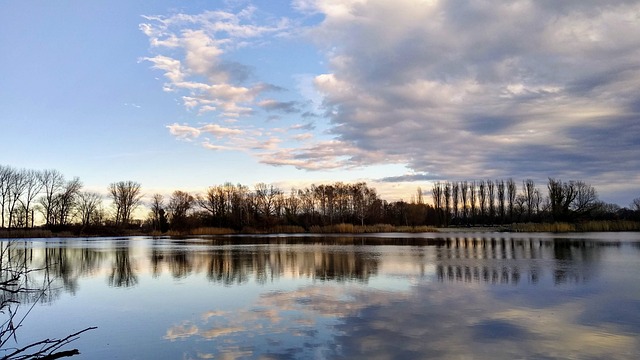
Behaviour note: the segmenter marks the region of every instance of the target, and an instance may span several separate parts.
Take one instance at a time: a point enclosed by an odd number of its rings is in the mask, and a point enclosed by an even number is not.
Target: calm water
[[[592,359],[602,358],[637,359],[640,354],[640,233],[601,233],[595,234],[558,236],[541,234],[429,234],[419,235],[387,234],[374,237],[258,237],[174,239],[149,237],[15,241],[12,245],[12,259],[26,259],[30,268],[43,270],[31,274],[31,284],[40,284],[44,275],[53,280],[51,291],[31,311],[17,335],[21,343],[63,336],[90,326],[98,326],[70,345],[83,353],[74,359],[421,359],[436,358],[471,359],[561,358]],[[29,310],[27,297],[18,311]]]

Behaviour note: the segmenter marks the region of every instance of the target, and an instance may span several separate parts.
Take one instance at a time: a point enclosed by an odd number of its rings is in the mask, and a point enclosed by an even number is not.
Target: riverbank
[[[554,233],[589,232],[640,231],[640,221],[594,221],[575,223],[520,223],[504,225],[482,226],[451,226],[447,227],[411,226],[403,226],[397,227],[387,224],[365,225],[339,224],[320,226],[312,226],[308,230],[300,226],[275,226],[268,228],[259,228],[245,227],[240,232],[230,228],[208,227],[203,227],[182,231],[173,230],[165,233],[157,231],[145,231],[141,229],[93,228],[88,232],[81,228],[69,228],[64,230],[54,231],[47,229],[0,229],[0,239],[15,238],[93,237],[134,236],[206,236],[244,234],[360,234],[387,233],[477,233],[506,232],[549,232]]]

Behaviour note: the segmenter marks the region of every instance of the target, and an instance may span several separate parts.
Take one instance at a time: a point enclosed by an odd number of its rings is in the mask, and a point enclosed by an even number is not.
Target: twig
[[[31,358],[46,359],[54,359],[71,356],[80,353],[77,349],[55,353],[60,347],[69,343],[77,339],[79,335],[87,331],[96,329],[98,327],[89,327],[61,339],[45,339],[15,350],[14,352],[3,357],[2,360],[6,360],[10,359],[17,360],[22,360]],[[37,346],[42,346],[42,348],[34,353],[30,354],[22,354]]]

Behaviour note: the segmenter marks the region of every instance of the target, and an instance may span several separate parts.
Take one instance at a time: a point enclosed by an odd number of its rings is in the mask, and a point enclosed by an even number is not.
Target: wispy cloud
[[[185,98],[185,106],[203,112],[219,112],[221,116],[234,117],[250,114],[257,96],[266,91],[277,90],[277,86],[262,83],[244,84],[249,76],[251,69],[240,63],[226,59],[224,55],[263,37],[284,31],[290,26],[285,18],[265,25],[256,25],[254,18],[255,7],[249,7],[237,13],[221,11],[207,11],[197,15],[179,14],[171,16],[143,16],[146,22],[140,25],[141,31],[148,36],[151,48],[159,54],[141,59],[153,63],[153,68],[163,71],[167,81],[164,88],[168,91],[185,91],[189,93]]]

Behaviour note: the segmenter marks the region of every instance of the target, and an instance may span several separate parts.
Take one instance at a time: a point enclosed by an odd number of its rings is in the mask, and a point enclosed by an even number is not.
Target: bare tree
[[[141,186],[139,183],[132,181],[122,181],[115,183],[111,183],[108,188],[109,193],[113,202],[116,212],[115,222],[117,226],[120,225],[126,225],[130,222],[132,213],[139,206],[142,197],[141,190]]]
[[[297,196],[298,190],[294,188],[291,188],[290,194],[285,200],[284,210],[287,218],[291,218],[296,216],[300,213],[301,202],[300,198]]]
[[[473,222],[475,222],[476,210],[476,201],[477,197],[476,196],[476,192],[477,186],[475,181],[474,181],[470,183],[469,193],[470,203],[470,218],[471,218]]]
[[[485,217],[487,212],[487,188],[485,183],[482,179],[478,184],[478,194],[480,213],[481,218],[484,220]]]
[[[40,197],[38,201],[41,206],[41,210],[45,219],[45,223],[48,227],[56,222],[56,197],[63,187],[65,182],[64,177],[61,173],[53,169],[41,171],[41,179],[44,191],[44,195]]]
[[[277,196],[283,192],[276,187],[272,185],[268,185],[264,183],[259,183],[255,185],[255,194],[257,199],[259,211],[261,212],[263,216],[268,217],[273,215],[275,210]]]
[[[100,205],[102,201],[102,197],[99,193],[93,192],[80,192],[78,195],[77,205],[77,209],[80,216],[82,225],[86,227],[87,226],[91,225],[91,221],[95,218],[95,212],[98,211]]]
[[[502,222],[504,221],[505,217],[505,184],[504,180],[496,180],[497,191],[498,209],[500,220]]]
[[[353,207],[354,215],[360,222],[361,225],[364,225],[364,220],[370,216],[371,209],[374,205],[378,199],[375,189],[368,187],[366,183],[360,182],[361,183],[354,184],[352,188]]]
[[[77,197],[80,192],[82,185],[78,177],[75,178],[65,183],[62,189],[58,194],[55,199],[56,212],[58,219],[58,225],[67,225],[70,217],[76,205]]]
[[[487,195],[489,215],[489,220],[492,224],[495,217],[495,183],[491,180],[487,180]]]
[[[11,177],[14,170],[11,167],[0,165],[0,227],[5,228],[5,211],[6,205],[9,200],[10,184]]]
[[[511,178],[509,179],[508,179],[506,184],[507,190],[507,205],[509,213],[509,217],[513,220],[514,212],[514,207],[516,199],[517,193],[517,189],[515,181]]]
[[[220,222],[225,214],[226,204],[225,192],[221,186],[210,186],[204,195],[198,195],[196,198],[198,205],[209,213],[212,219],[216,219]]]
[[[535,185],[533,179],[527,179],[523,181],[523,192],[525,199],[527,218],[531,220],[535,206]]]
[[[633,199],[630,205],[630,208],[635,211],[640,211],[640,197]]]
[[[9,217],[8,220],[8,227],[12,227],[16,209],[22,195],[25,191],[27,186],[25,174],[26,170],[12,170],[9,180],[8,202],[7,207]]]
[[[461,205],[463,216],[464,221],[467,221],[467,209],[468,211],[467,202],[468,192],[469,186],[467,181],[463,181],[460,185],[461,201]]]
[[[152,221],[152,228],[155,230],[160,230],[160,224],[161,210],[163,210],[164,204],[164,198],[162,194],[157,193],[152,196],[152,199],[150,205]]]
[[[173,193],[169,201],[168,207],[170,215],[170,220],[172,228],[177,229],[184,229],[187,225],[187,216],[189,212],[193,207],[195,203],[195,198],[187,192],[177,190],[173,192]]]
[[[458,205],[460,196],[459,191],[459,183],[457,182],[453,182],[452,185],[452,202],[453,218],[458,219],[459,215],[459,209]]]
[[[24,196],[21,201],[25,211],[25,226],[34,227],[34,214],[33,210],[31,206],[35,199],[40,193],[44,185],[42,179],[42,174],[40,171],[30,170],[26,170],[24,174],[25,178],[26,186]],[[29,219],[31,222],[29,225]]]
[[[561,180],[557,180],[549,177],[548,186],[548,195],[553,216],[555,220],[566,220],[570,213],[570,207],[576,196],[576,189],[572,182],[565,183]]]
[[[449,221],[451,214],[451,184],[447,181],[444,185],[443,193],[444,197],[444,201],[445,209],[444,208],[445,225],[449,225]]]
[[[439,225],[441,223],[440,214],[441,216],[443,205],[443,190],[442,185],[440,182],[436,182],[435,184],[434,182],[432,189],[432,193],[433,205],[436,211],[436,215],[437,217],[436,221]]]
[[[599,202],[598,196],[596,191],[594,187],[582,181],[574,181],[569,184],[574,187],[575,196],[573,201],[570,206],[570,209],[575,213],[579,215],[587,214],[592,211],[596,208]]]

